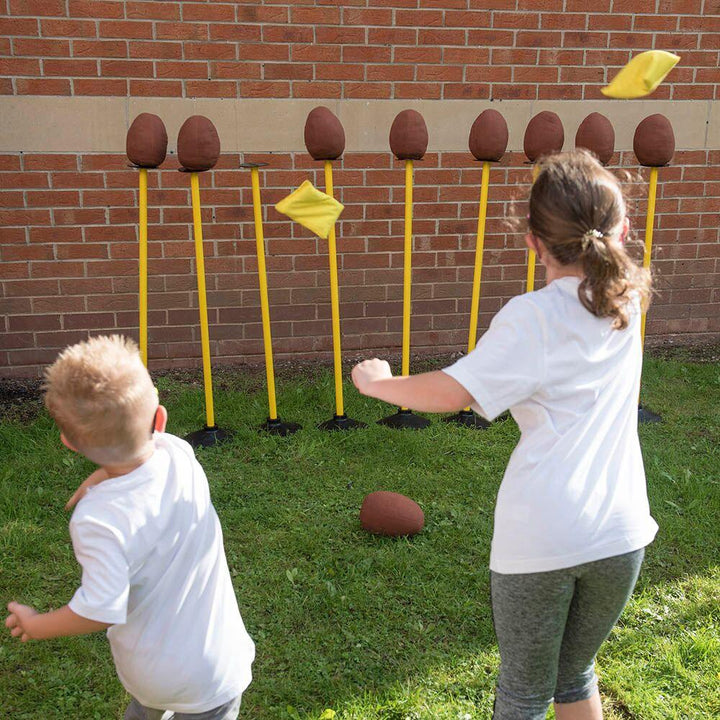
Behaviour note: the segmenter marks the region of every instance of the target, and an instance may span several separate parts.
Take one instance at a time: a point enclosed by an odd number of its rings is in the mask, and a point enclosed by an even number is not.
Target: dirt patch
[[[0,421],[31,422],[43,410],[42,391],[42,380],[38,378],[0,378]],[[240,363],[213,367],[213,386],[218,389],[231,390],[242,388],[246,392],[263,389],[265,385],[265,366],[260,363]],[[646,349],[648,357],[694,363],[720,363],[720,344],[698,345],[681,345],[666,344]],[[299,377],[311,379],[332,368],[332,362],[305,359],[276,361],[273,366],[277,380],[293,380]],[[428,371],[446,366],[461,356],[460,352],[435,356],[419,355],[411,357],[412,373]],[[202,373],[198,367],[152,371],[153,378],[168,377],[175,381],[191,386],[202,387]],[[345,355],[343,363],[343,373],[348,374],[353,365],[362,360],[364,356]],[[396,367],[400,364],[400,354],[383,353],[383,357]]]

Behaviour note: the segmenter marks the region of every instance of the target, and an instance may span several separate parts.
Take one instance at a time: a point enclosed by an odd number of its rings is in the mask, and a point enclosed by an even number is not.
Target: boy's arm
[[[5,622],[6,626],[10,628],[12,636],[19,637],[22,641],[48,639],[56,637],[86,634],[107,629],[112,625],[91,620],[76,614],[67,605],[57,610],[42,614],[38,613],[34,608],[14,602],[10,602],[7,607],[10,613]]]
[[[81,484],[68,501],[65,506],[65,510],[70,510],[86,493],[89,487],[95,486],[108,479],[109,477],[108,472],[102,467],[95,471]]]
[[[454,412],[469,406],[473,403],[473,398],[463,386],[453,378],[441,371],[437,371],[408,376],[393,377],[388,362],[376,359],[363,361],[352,369],[352,379],[357,388],[362,394],[377,398],[391,404],[423,412]]]

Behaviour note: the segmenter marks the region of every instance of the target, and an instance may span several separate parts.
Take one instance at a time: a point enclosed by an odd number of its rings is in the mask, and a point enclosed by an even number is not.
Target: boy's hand
[[[30,639],[34,639],[32,633],[30,632],[28,620],[39,613],[30,606],[23,605],[13,601],[7,604],[7,608],[10,613],[5,622],[6,627],[10,628],[12,636],[20,638],[21,642],[26,642]]]
[[[366,395],[368,394],[372,384],[377,381],[392,378],[392,374],[389,363],[386,361],[375,358],[373,359],[364,361],[355,366],[352,371],[352,379],[359,392]]]
[[[89,487],[95,486],[109,478],[107,471],[104,468],[100,468],[94,472],[81,484],[65,505],[65,510],[70,510],[86,493]]]

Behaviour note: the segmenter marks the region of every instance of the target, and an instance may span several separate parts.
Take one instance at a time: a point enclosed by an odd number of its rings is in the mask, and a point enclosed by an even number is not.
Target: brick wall
[[[529,104],[553,99],[562,118],[563,101],[603,99],[599,89],[635,51],[656,47],[679,52],[683,61],[647,104],[647,116],[659,100],[708,106],[709,117],[719,118],[720,0],[596,0],[591,14],[580,0],[359,0],[352,2],[123,2],[111,0],[0,0],[0,91],[5,97],[50,95],[148,98],[147,112],[157,98],[227,98],[273,98],[330,100],[487,101],[519,100]],[[1,375],[34,374],[68,343],[101,331],[137,332],[137,174],[117,147],[91,154],[75,147],[52,152],[15,143],[0,153],[0,300],[4,326],[0,362]],[[201,175],[207,277],[213,354],[216,361],[261,360],[262,344],[249,175],[237,165],[245,159],[271,163],[261,174],[274,344],[278,356],[328,357],[331,348],[326,244],[276,213],[270,206],[308,177],[323,188],[322,175],[300,146],[289,152],[262,145],[223,153],[216,170]],[[649,342],[706,341],[720,339],[720,141],[711,122],[693,148],[679,146],[671,167],[660,170],[654,260],[660,293],[648,319]],[[348,351],[396,350],[400,347],[404,172],[388,151],[357,151],[352,145],[335,169],[336,196],[346,205],[338,231],[343,347]],[[412,347],[418,353],[464,349],[467,339],[480,169],[467,153],[436,148],[415,169]],[[198,364],[200,351],[188,181],[171,155],[160,171],[150,171],[149,354],[154,367]],[[530,172],[520,151],[521,140],[492,170],[480,319],[481,331],[506,299],[524,290],[526,254],[504,224],[512,199],[526,192]],[[631,211],[635,228],[644,229],[645,184],[636,185]],[[611,165],[637,169],[629,146],[615,154]],[[457,130],[466,139],[469,126]]]

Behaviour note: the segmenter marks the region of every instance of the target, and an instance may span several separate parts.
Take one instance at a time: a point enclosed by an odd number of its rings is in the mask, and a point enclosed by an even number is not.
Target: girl
[[[508,408],[521,429],[521,438],[510,459],[498,494],[490,559],[492,607],[501,660],[495,700],[494,720],[543,720],[552,699],[558,720],[601,720],[602,712],[594,666],[595,654],[617,620],[635,585],[646,545],[653,540],[658,527],[650,515],[637,429],[638,400],[641,370],[640,305],[649,298],[650,276],[632,262],[623,245],[628,229],[625,204],[617,179],[586,152],[577,151],[546,158],[531,191],[526,242],[546,268],[546,287],[512,299],[499,312],[474,350],[447,369],[408,377],[392,377],[388,363],[374,358],[355,366],[351,377],[360,392],[396,405],[427,412],[453,412],[468,406],[490,421]]]

